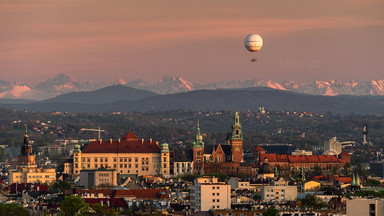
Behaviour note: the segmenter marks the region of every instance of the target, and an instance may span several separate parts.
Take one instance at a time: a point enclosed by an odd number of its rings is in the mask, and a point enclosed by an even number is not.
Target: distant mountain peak
[[[114,82],[114,85],[125,85],[128,83],[126,81],[120,78],[118,79]]]

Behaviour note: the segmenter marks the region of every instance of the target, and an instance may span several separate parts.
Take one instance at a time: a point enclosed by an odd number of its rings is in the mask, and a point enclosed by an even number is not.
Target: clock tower
[[[229,139],[231,147],[232,146],[231,151],[232,149],[232,162],[243,162],[243,142],[242,127],[239,120],[239,113],[237,112],[235,112],[233,123],[231,128],[232,130]]]
[[[194,172],[201,175],[204,174],[204,144],[202,136],[200,132],[199,123],[198,121],[197,125],[197,129],[195,137],[195,141],[193,143],[193,164]]]

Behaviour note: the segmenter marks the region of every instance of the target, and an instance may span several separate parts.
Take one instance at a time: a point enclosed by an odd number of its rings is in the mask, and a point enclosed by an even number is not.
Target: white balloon
[[[245,38],[244,43],[245,46],[249,51],[254,52],[258,51],[262,48],[263,44],[263,41],[260,35],[256,34],[250,34]]]

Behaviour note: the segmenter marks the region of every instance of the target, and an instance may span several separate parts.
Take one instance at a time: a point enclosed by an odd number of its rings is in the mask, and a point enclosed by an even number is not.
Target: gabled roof
[[[124,135],[121,139],[121,140],[134,141],[136,140],[137,142],[138,138],[135,134],[131,133],[133,132],[128,132],[128,133]]]
[[[295,155],[275,154],[270,153],[268,154],[263,154],[259,156],[262,158],[267,158],[269,162],[280,162],[299,163],[345,163],[345,160],[341,159],[338,159],[336,156],[332,155]]]
[[[90,141],[82,152],[85,153],[160,153],[161,149],[159,145],[153,140],[147,141],[139,141],[136,135],[130,132],[129,132],[119,141]]]
[[[165,189],[133,189],[129,190],[116,190],[115,193],[115,198],[116,196],[125,197],[134,197],[140,199],[167,199],[170,197],[169,196]]]
[[[257,145],[253,150],[254,151],[264,151],[265,153],[265,151],[261,146]]]
[[[88,198],[84,199],[86,203],[90,204],[90,205],[98,203],[101,204],[102,202],[103,206],[107,206],[107,208],[115,208],[124,207],[124,208],[128,207],[127,203],[121,198]],[[108,205],[109,203],[109,207]]]

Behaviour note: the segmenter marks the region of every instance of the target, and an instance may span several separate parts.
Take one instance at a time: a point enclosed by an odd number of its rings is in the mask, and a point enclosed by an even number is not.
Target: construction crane
[[[98,140],[100,140],[101,134],[101,132],[105,132],[105,130],[101,130],[99,126],[98,129],[93,129],[81,128],[80,131],[93,131],[98,132]]]

